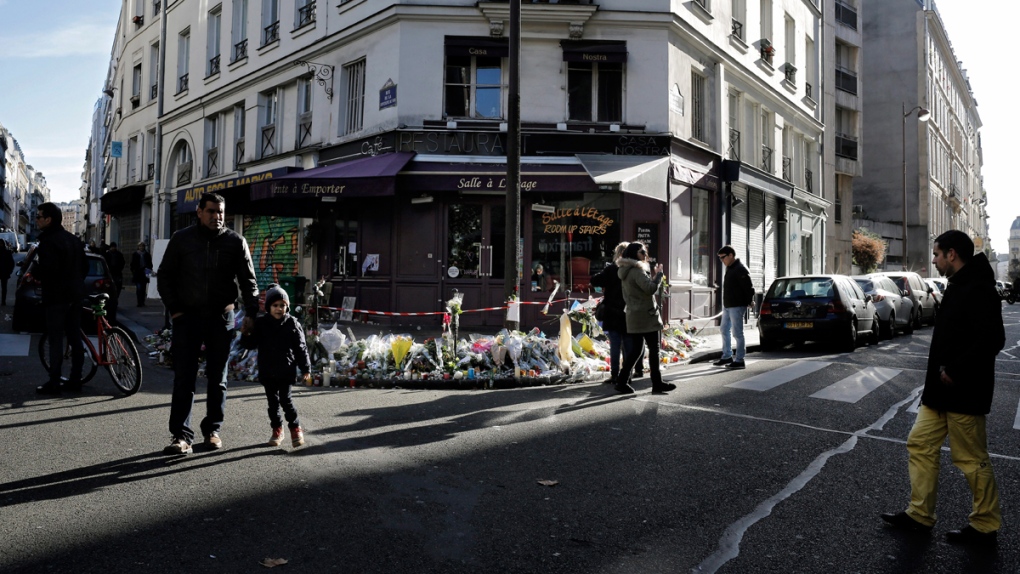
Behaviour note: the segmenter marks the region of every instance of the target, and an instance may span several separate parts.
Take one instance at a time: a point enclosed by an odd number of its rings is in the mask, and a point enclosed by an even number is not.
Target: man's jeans
[[[235,333],[234,328],[235,315],[233,310],[223,313],[208,312],[204,313],[189,312],[173,320],[171,350],[175,374],[169,422],[169,431],[174,438],[181,438],[193,443],[195,434],[191,426],[191,415],[193,406],[200,353],[204,342],[205,348],[207,387],[207,414],[199,426],[204,436],[220,430],[224,417],[227,385],[226,381],[228,352]]]
[[[720,327],[722,340],[722,359],[727,359],[731,358],[736,362],[743,362],[745,354],[745,341],[743,323],[743,317],[748,307],[732,307],[724,308]],[[734,355],[731,345],[731,330],[733,336],[737,342],[736,351]]]

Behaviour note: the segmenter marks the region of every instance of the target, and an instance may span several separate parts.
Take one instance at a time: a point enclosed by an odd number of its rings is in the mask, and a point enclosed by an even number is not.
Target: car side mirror
[[[900,293],[902,297],[909,297],[910,293],[906,290],[901,290]]]
[[[866,303],[874,301],[873,300],[873,298],[871,294],[865,294],[864,300]]]

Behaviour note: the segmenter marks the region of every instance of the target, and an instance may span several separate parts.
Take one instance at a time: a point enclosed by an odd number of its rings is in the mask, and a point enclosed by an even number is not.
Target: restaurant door
[[[446,248],[442,264],[441,292],[445,301],[452,297],[454,289],[464,294],[462,309],[473,309],[502,306],[504,285],[505,207],[502,201],[486,200],[469,200],[447,205],[445,214]],[[466,326],[501,326],[504,321],[505,312],[493,312],[464,313],[460,318],[460,324]]]

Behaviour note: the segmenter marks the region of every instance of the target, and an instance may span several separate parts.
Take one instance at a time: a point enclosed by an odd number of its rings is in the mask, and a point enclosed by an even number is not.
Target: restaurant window
[[[444,105],[444,117],[454,118],[498,119],[503,118],[507,87],[503,67],[504,60],[509,54],[508,41],[504,38],[446,36],[445,41]]]
[[[692,248],[691,261],[692,283],[699,285],[708,285],[711,268],[713,261],[713,251],[711,247],[710,227],[711,221],[710,196],[708,190],[697,188],[692,188],[692,216],[691,220],[692,232]]]
[[[543,203],[540,212],[533,207],[531,212],[533,233],[530,261],[530,268],[524,271],[531,274],[530,291],[549,292],[554,288],[554,282],[559,282],[561,290],[589,291],[591,278],[611,262],[614,249],[621,240],[620,223],[620,194],[587,193],[568,199]]]
[[[627,54],[625,42],[562,41],[563,58],[567,65],[567,112],[569,120],[591,122],[622,122],[623,115],[624,66]]]

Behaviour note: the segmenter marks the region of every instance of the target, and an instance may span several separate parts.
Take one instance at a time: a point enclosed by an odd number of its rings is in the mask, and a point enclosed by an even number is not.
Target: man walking
[[[723,311],[721,320],[722,354],[721,358],[712,364],[717,365],[732,369],[744,369],[745,343],[743,324],[744,314],[754,298],[754,288],[748,270],[735,255],[735,251],[731,245],[725,245],[718,252],[718,257],[726,267],[722,293],[723,299]],[[732,350],[731,331],[737,342],[735,355]]]
[[[152,260],[144,242],[138,242],[137,249],[132,255],[130,267],[132,275],[132,281],[136,288],[136,302],[138,307],[144,307],[147,294],[147,286],[149,282],[149,278],[148,274],[152,268]]]
[[[46,332],[50,347],[50,369],[47,382],[36,389],[39,394],[59,394],[65,387],[74,390],[80,389],[84,355],[84,348],[80,334],[80,313],[85,290],[84,282],[88,267],[84,243],[62,227],[62,213],[57,205],[48,202],[37,206],[36,221],[37,227],[41,230],[36,255],[37,259],[36,272],[42,291],[42,303]],[[70,374],[66,383],[61,382],[61,372],[64,355],[64,339],[65,335],[72,349]]]
[[[987,449],[985,416],[990,410],[994,389],[995,357],[1004,346],[1005,338],[1000,301],[996,293],[994,274],[984,253],[974,254],[974,244],[966,234],[957,230],[949,230],[935,239],[933,264],[949,283],[938,312],[931,342],[921,405],[907,441],[908,463],[911,492],[909,505],[904,512],[881,514],[882,519],[897,528],[930,533],[936,521],[936,505],[941,446],[948,434],[953,463],[964,473],[972,493],[972,510],[968,517],[970,523],[961,529],[947,531],[948,542],[962,544],[982,544],[995,542],[1002,521],[997,486]]]
[[[246,240],[235,232],[224,227],[225,201],[219,194],[206,193],[201,196],[197,210],[198,224],[173,233],[157,273],[157,289],[171,317],[174,379],[169,425],[172,441],[164,450],[165,454],[190,454],[195,434],[191,424],[199,355],[204,342],[205,348],[207,385],[207,414],[200,424],[205,446],[211,449],[222,448],[220,429],[224,419],[228,351],[234,337],[235,303],[239,296],[244,299],[245,315],[242,332],[249,332],[258,310],[258,291],[251,254]]]

